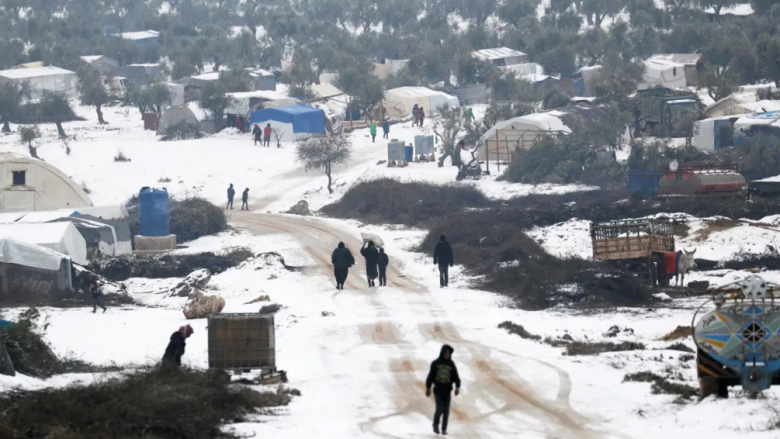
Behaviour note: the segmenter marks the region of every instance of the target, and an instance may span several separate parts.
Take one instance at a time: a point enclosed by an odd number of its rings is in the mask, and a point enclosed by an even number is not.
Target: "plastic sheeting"
[[[457,97],[423,87],[400,87],[387,91],[385,101],[388,116],[395,120],[400,120],[411,116],[414,105],[416,104],[424,109],[426,117],[430,117],[436,114],[439,107],[446,104],[452,107],[459,107],[460,103]]]
[[[48,248],[22,241],[10,238],[0,238],[0,262],[53,271],[59,271],[61,267],[61,261],[68,257]]]
[[[87,257],[86,242],[75,226],[71,223],[46,223],[44,224],[12,224],[0,225],[0,238],[9,238],[52,249],[57,252],[70,256],[73,261],[84,266],[88,263]]]
[[[309,137],[313,135],[322,135],[326,133],[325,126],[324,114],[322,110],[307,105],[299,104],[274,108],[267,108],[252,112],[250,124],[257,124],[264,128],[267,123],[271,123],[272,128],[278,127],[283,132],[282,141],[291,141]],[[276,140],[273,136],[271,140]]]

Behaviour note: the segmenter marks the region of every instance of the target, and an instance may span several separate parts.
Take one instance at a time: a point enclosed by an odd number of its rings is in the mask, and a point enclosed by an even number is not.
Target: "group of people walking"
[[[230,209],[231,211],[233,208],[233,202],[235,194],[235,190],[232,183],[231,183],[227,191],[228,202],[227,203],[226,210]],[[242,205],[241,210],[249,210],[248,203],[248,196],[249,190],[247,187],[242,194]]]
[[[372,138],[372,142],[374,144],[377,133],[377,120],[372,120],[370,126],[370,133]],[[389,139],[389,134],[390,126],[388,120],[384,120],[382,124],[383,134],[383,139]]]
[[[262,130],[257,123],[255,124],[252,132],[254,139],[254,145],[256,146],[258,142],[262,142],[263,147],[270,147],[271,136],[273,132],[270,122]]]
[[[423,107],[422,107],[417,104],[415,104],[412,111],[413,121],[412,126],[418,126],[422,127],[424,123],[425,116],[425,112]]]

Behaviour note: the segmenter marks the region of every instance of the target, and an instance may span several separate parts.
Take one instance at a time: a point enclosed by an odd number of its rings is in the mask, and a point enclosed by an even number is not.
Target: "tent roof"
[[[20,69],[16,69],[0,71],[0,76],[12,79],[19,79],[63,75],[75,75],[75,72],[52,66],[48,66],[42,67]]]
[[[296,104],[292,105],[284,106],[274,108],[274,110],[291,114],[295,115],[311,113],[321,113],[322,110],[303,104]]]
[[[115,34],[116,36],[120,36],[125,39],[132,40],[141,40],[146,39],[155,38],[159,37],[160,33],[156,31],[152,30],[146,30],[144,31],[127,32],[119,34]]]
[[[500,48],[495,48],[476,50],[472,52],[472,55],[479,58],[487,60],[493,60],[506,58],[513,57],[525,56],[526,54],[522,52],[512,49],[505,47],[498,47]]]
[[[660,63],[665,63],[670,62],[676,65],[680,64],[687,65],[696,65],[703,55],[695,53],[691,53],[689,54],[655,54],[650,57],[647,61],[654,61]]]
[[[19,224],[21,223],[0,225],[0,237],[9,237],[31,243],[38,244],[52,244],[60,242],[62,238],[72,232],[68,229],[75,228],[71,223],[55,222],[53,223]]]
[[[47,248],[27,242],[7,237],[0,238],[0,262],[55,271],[59,271],[62,259],[69,259],[69,257]]]
[[[322,98],[327,97],[331,97],[340,96],[344,94],[344,92],[338,88],[331,84],[325,83],[319,84],[312,84],[310,87],[311,91],[318,97]]]
[[[753,14],[754,10],[752,6],[749,2],[745,1],[745,3],[735,5],[727,7],[725,7],[720,11],[720,15],[748,16]],[[710,7],[703,10],[708,14],[714,14],[714,7]]]
[[[562,120],[558,116],[548,113],[535,113],[517,117],[505,121],[499,122],[495,125],[482,136],[481,140],[489,139],[495,136],[498,131],[502,131],[515,125],[525,124],[535,126],[545,131],[557,131],[570,132],[571,130],[565,126]]]
[[[396,96],[401,98],[406,97],[420,97],[443,96],[451,96],[446,93],[434,90],[424,87],[418,87],[406,86],[393,89],[387,91],[388,94],[392,94]]]

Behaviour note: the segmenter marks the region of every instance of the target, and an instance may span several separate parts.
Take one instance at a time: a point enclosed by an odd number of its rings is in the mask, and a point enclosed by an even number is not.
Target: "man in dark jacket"
[[[421,107],[420,106],[418,114],[419,122],[419,126],[421,127],[424,125],[425,113],[424,109]]]
[[[233,187],[233,184],[231,183],[227,191],[228,202],[225,210],[229,209],[233,209],[233,200],[235,195],[235,191]]]
[[[439,427],[439,423],[441,419],[441,433],[447,436],[447,429],[453,383],[455,386],[455,395],[459,394],[461,383],[456,366],[451,358],[454,350],[451,346],[446,344],[442,346],[439,357],[431,363],[430,370],[426,380],[426,397],[430,397],[432,385],[436,404],[436,409],[434,417],[433,429],[436,434],[440,434]]]
[[[248,197],[249,189],[247,188],[243,191],[242,196],[242,206],[241,210],[249,210],[248,205]]]
[[[378,258],[377,264],[378,262],[379,278],[380,286],[386,286],[386,270],[389,263],[389,256],[385,253],[384,248],[380,248]]]
[[[264,127],[263,138],[263,143],[265,147],[270,147],[270,143],[272,131],[272,128],[270,123],[269,122],[265,128]]]
[[[445,235],[441,235],[440,240],[436,245],[433,257],[434,257],[434,264],[438,264],[440,275],[440,286],[444,287],[448,286],[448,268],[454,266],[454,257],[452,247],[447,241]]]
[[[337,289],[343,290],[345,281],[347,279],[349,268],[354,265],[355,261],[353,256],[349,249],[346,248],[343,242],[340,242],[332,254],[332,263],[334,267],[334,273],[337,284]]]
[[[185,351],[186,343],[186,339],[190,337],[194,331],[190,325],[179,327],[179,330],[173,333],[170,338],[170,341],[165,351],[162,361],[164,366],[179,367],[181,366],[181,358]]]
[[[383,132],[383,138],[385,139],[389,139],[389,133],[390,129],[389,122],[386,118],[383,122],[382,126]]]
[[[361,250],[361,255],[365,258],[366,264],[366,271],[368,283],[368,287],[374,287],[375,285],[374,281],[377,277],[377,265],[379,256],[379,252],[377,250],[373,241],[368,241],[368,247],[364,246]]]
[[[93,308],[93,313],[96,313],[97,307],[103,308],[103,313],[105,313],[107,309],[103,304],[102,300],[104,295],[103,290],[98,286],[97,281],[91,281],[90,291],[92,300]]]
[[[258,142],[260,142],[261,141],[262,131],[256,123],[253,128],[252,132],[254,140],[254,145],[256,146]]]

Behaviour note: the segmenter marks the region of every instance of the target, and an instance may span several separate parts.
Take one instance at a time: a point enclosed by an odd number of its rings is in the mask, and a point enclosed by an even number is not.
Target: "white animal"
[[[683,249],[682,253],[677,264],[677,273],[675,276],[675,285],[678,286],[682,283],[684,286],[684,277],[687,272],[692,268],[696,266],[694,260],[694,256],[696,249],[690,252],[684,249]]]

